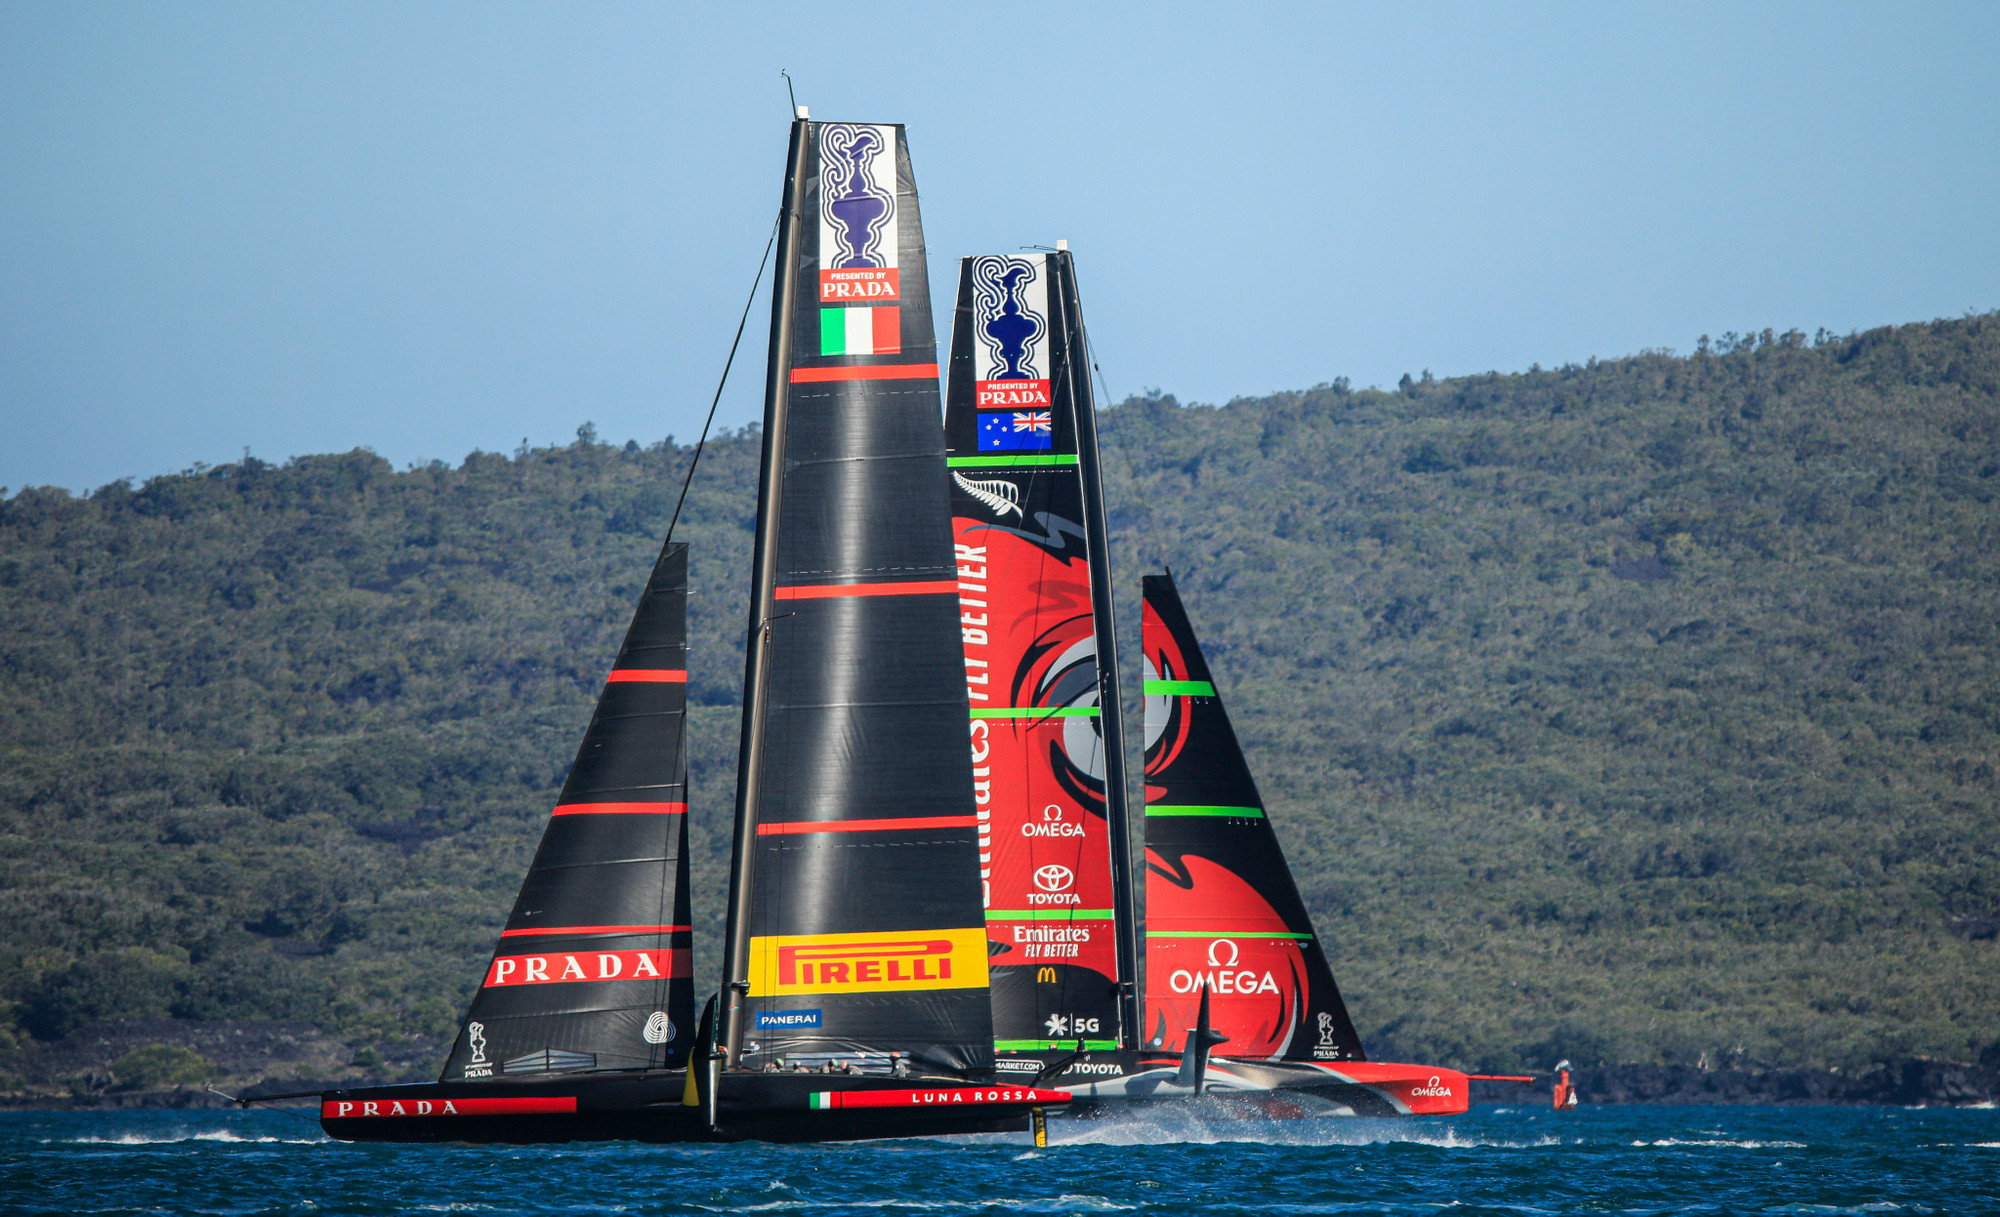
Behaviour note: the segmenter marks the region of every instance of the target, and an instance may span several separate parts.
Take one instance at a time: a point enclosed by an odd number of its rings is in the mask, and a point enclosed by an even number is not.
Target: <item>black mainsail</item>
[[[1367,1059],[1300,896],[1170,573],[1145,577],[1142,631],[1146,744],[1147,1012],[1165,1031],[1165,1050],[1179,1053],[1207,994],[1213,1029],[1227,1037],[1226,1056],[1242,1061],[1361,1062]]]
[[[670,542],[655,564],[539,846],[440,1081],[513,1080],[543,1075],[683,1067],[694,1031],[687,831],[685,726],[687,545]]]
[[[721,1032],[717,1123],[759,1119],[784,1091],[759,1083],[801,1072],[982,1077],[993,1067],[986,948],[972,782],[963,733],[967,709],[924,245],[916,192],[902,126],[800,121],[793,125],[769,359]]]
[[[1099,1051],[1132,1046],[1136,965],[1110,583],[1094,411],[1071,255],[1061,251],[964,258],[961,266],[948,385],[946,427],[966,681],[993,983],[995,1049],[1003,1056],[1076,1047]],[[1016,1066],[1037,1072],[1040,1058]]]

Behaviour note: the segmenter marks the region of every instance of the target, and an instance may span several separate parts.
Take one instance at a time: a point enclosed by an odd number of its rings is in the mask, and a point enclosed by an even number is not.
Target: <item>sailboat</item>
[[[668,543],[655,563],[543,836],[438,1083],[329,1091],[321,1096],[322,1127],[341,1140],[554,1141],[619,1137],[662,1140],[702,1139],[708,1131],[698,1108],[683,1105],[688,1058],[695,1038],[687,824],[685,737],[687,544]]]
[[[1124,744],[1098,449],[1070,254],[1057,251],[966,258],[961,262],[945,425],[974,781],[981,826],[984,917],[992,968],[997,1067],[1008,1076],[1040,1076],[1054,1054],[1069,1052],[1068,1075],[1121,1067],[1085,1056],[1126,1049],[1138,1025],[1136,929],[1122,759]]]
[[[802,108],[792,128],[777,246],[722,989],[696,1020],[689,970],[684,739],[685,547],[670,546],[656,569],[477,997],[437,1083],[326,1092],[321,1125],[341,1139],[523,1141],[599,1139],[812,1141],[1023,1129],[1069,1095],[996,1074],[981,857],[983,840],[964,734],[968,705],[922,225],[902,126],[812,122]]]
[[[1144,607],[1146,778],[1145,1019],[1136,989],[1139,930],[1125,814],[1124,745],[1096,420],[1073,256],[1062,241],[1053,249],[962,260],[947,395],[946,432],[988,940],[992,963],[996,1066],[1004,1074],[1071,1090],[1070,1117],[1205,1094],[1263,1100],[1266,1113],[1443,1114],[1467,1109],[1469,1076],[1450,1069],[1368,1062],[1169,576],[1146,578]]]

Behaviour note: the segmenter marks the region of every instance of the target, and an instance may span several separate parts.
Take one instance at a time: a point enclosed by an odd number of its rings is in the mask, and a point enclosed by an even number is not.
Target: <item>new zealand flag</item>
[[[983,413],[980,419],[979,450],[983,452],[1006,451],[1048,451],[1052,449],[1051,411],[1017,412],[996,411]]]

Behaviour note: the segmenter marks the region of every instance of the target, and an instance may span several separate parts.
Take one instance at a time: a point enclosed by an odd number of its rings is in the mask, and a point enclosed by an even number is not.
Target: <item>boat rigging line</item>
[[[775,220],[758,268],[715,393],[686,475],[666,534],[665,543],[670,544],[697,467],[740,343],[755,296],[775,242],[783,215],[782,210]]]

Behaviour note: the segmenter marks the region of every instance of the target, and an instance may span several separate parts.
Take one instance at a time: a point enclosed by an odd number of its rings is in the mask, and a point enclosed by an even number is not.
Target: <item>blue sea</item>
[[[1735,1107],[1586,1108],[1564,1114],[1525,1105],[1434,1121],[1321,1120],[1286,1123],[1052,1125],[1052,1145],[1036,1151],[1023,1136],[838,1146],[658,1147],[609,1143],[568,1147],[356,1146],[326,1140],[311,1120],[277,1111],[0,1114],[0,1214],[525,1214],[757,1212],[806,1215],[1138,1213],[1313,1214],[1705,1214],[2000,1213],[2000,1113],[1992,1110]]]

